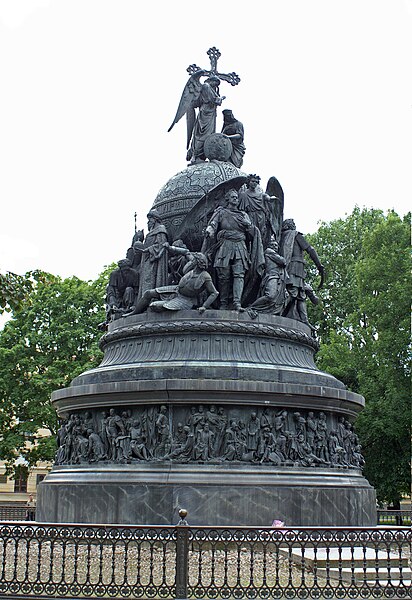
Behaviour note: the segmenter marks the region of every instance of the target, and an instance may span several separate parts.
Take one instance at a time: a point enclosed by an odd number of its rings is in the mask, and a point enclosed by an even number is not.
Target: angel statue
[[[191,161],[192,164],[206,160],[204,152],[204,143],[207,136],[216,132],[216,112],[217,106],[220,106],[225,97],[220,97],[219,92],[220,79],[213,75],[207,78],[203,84],[200,82],[200,78],[205,72],[201,70],[191,76],[184,89],[174,121],[168,131],[177,123],[184,114],[186,114],[187,122],[187,153],[186,160]],[[197,116],[195,109],[198,108]]]
[[[225,74],[217,72],[217,61],[220,56],[219,50],[213,47],[207,50],[211,65],[211,70],[200,69],[197,65],[190,65],[187,70],[190,75],[189,79],[184,88],[174,120],[168,131],[186,114],[187,126],[187,160],[194,164],[205,160],[204,144],[207,137],[216,132],[216,107],[221,105],[225,97],[219,95],[219,85],[222,80],[226,81],[233,85],[237,85],[240,80],[236,73]],[[206,77],[204,83],[200,81],[201,77]]]

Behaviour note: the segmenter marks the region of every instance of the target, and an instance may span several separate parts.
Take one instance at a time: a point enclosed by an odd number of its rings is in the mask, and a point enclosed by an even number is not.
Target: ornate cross
[[[210,60],[211,68],[212,69],[208,70],[202,69],[195,64],[190,65],[187,69],[187,72],[191,75],[197,71],[202,70],[206,76],[210,76],[214,75],[225,81],[229,83],[233,86],[237,85],[240,81],[240,77],[234,72],[232,72],[227,74],[221,73],[217,71],[217,62],[221,55],[220,51],[215,47],[211,47],[207,52]]]

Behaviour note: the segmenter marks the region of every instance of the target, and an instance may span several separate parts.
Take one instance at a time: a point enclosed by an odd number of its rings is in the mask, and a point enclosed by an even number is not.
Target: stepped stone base
[[[180,311],[176,314],[143,314],[112,322],[101,342],[105,357],[100,366],[80,375],[67,388],[54,392],[52,400],[60,417],[71,420],[71,430],[60,447],[55,466],[39,487],[36,518],[44,522],[123,523],[132,524],[176,524],[180,508],[188,510],[190,524],[195,525],[231,525],[270,526],[275,518],[291,526],[376,526],[375,492],[361,474],[361,461],[342,459],[330,448],[330,456],[323,441],[311,446],[316,455],[308,456],[298,447],[300,430],[302,439],[306,437],[306,424],[313,418],[326,440],[336,435],[342,424],[352,422],[364,404],[364,398],[346,389],[342,382],[318,369],[314,360],[317,344],[307,326],[294,320],[262,314],[254,321],[246,313],[211,310],[202,315],[195,311]],[[92,442],[84,437],[87,428],[107,441],[107,418],[126,420],[118,443],[113,435],[101,453],[93,455]],[[180,423],[190,429],[194,442],[189,452],[170,456]],[[195,413],[215,428],[213,447],[206,450],[199,440],[202,429],[191,420]],[[240,423],[245,436],[254,413],[260,423],[257,443],[240,448]],[[131,429],[144,427],[147,452],[145,458],[133,451]],[[265,439],[282,440],[289,449],[276,458],[273,444],[265,454]],[[222,427],[215,424],[219,409],[226,422]],[[279,431],[276,424],[280,414],[286,415]],[[162,435],[156,419],[162,422]]]

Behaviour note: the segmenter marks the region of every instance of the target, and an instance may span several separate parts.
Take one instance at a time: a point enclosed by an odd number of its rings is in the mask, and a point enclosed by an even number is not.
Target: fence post
[[[188,575],[188,541],[189,537],[188,530],[188,524],[186,520],[187,511],[182,508],[179,512],[180,519],[176,527],[176,589],[175,596],[176,600],[187,600]]]

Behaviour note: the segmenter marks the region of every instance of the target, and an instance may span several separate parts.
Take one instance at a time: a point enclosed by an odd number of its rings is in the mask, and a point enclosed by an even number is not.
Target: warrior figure
[[[308,297],[317,304],[317,299],[309,297],[313,294],[313,289],[309,287],[305,284],[306,274],[304,256],[304,251],[308,254],[317,267],[321,277],[319,288],[323,285],[324,269],[315,250],[307,241],[301,233],[297,231],[293,219],[287,219],[283,222],[280,246],[280,254],[285,258],[287,274],[286,283],[286,288],[289,296],[282,315],[305,323],[309,325],[306,309],[306,298]]]
[[[251,265],[250,255],[246,243],[247,233],[254,237],[255,229],[248,215],[244,212],[238,209],[239,200],[237,190],[231,189],[225,193],[224,198],[227,202],[227,207],[219,207],[214,213],[206,228],[206,237],[216,237],[217,242],[215,248],[213,265],[216,270],[219,284],[220,302],[220,309],[228,309],[230,295],[232,295],[234,309],[240,311],[244,310],[241,305],[245,274]]]

